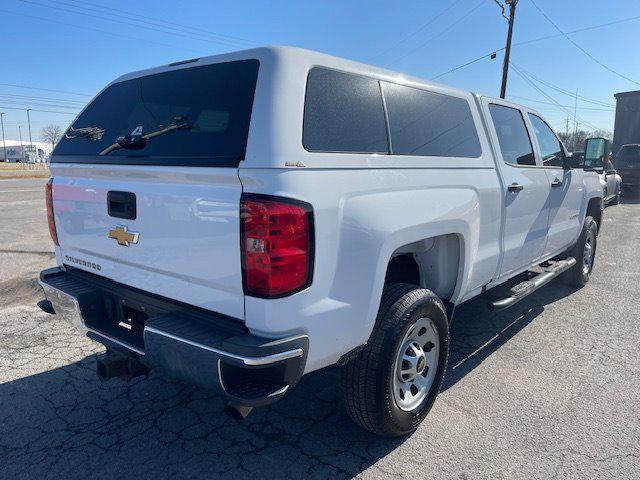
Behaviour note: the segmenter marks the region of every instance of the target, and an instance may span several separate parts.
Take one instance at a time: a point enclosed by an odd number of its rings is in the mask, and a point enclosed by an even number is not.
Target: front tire
[[[449,331],[446,310],[441,300],[431,291],[407,284],[393,283],[385,287],[374,329],[368,342],[355,358],[342,368],[341,377],[342,395],[348,415],[364,429],[381,436],[390,437],[406,435],[415,431],[432,407],[443,381],[449,352]]]
[[[574,246],[569,250],[568,255],[576,258],[576,264],[565,273],[564,280],[569,285],[577,287],[582,287],[588,282],[594,265],[597,243],[597,233],[598,229],[595,221],[591,216],[587,216],[584,222],[582,231],[578,240]]]

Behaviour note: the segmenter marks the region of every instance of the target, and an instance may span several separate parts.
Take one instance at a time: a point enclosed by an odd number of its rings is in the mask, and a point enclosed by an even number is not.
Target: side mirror
[[[563,162],[563,169],[566,170],[574,169],[579,168],[580,164],[580,158],[576,156],[576,157],[572,156],[574,155],[570,153],[564,155]]]
[[[602,160],[606,153],[607,141],[605,138],[598,137],[594,138],[588,138],[585,143],[584,165],[584,169],[588,171],[596,171],[601,170],[597,173],[602,173]]]

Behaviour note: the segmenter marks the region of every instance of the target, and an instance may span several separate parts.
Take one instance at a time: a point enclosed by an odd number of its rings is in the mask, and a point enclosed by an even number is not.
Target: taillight
[[[53,179],[50,178],[45,187],[45,194],[47,217],[49,230],[52,240],[55,245],[59,245],[57,235],[56,229],[53,209],[52,190],[52,183]]]
[[[266,298],[276,298],[292,294],[305,288],[311,284],[313,267],[313,215],[311,206],[305,202],[277,197],[253,194],[243,194],[241,200],[241,241],[244,291],[248,295]]]

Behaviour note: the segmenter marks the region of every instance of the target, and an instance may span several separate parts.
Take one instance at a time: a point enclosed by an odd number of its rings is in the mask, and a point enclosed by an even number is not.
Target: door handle
[[[107,199],[108,215],[113,217],[125,219],[136,220],[136,198],[135,194],[131,192],[113,191],[109,191],[107,195]]]
[[[552,182],[551,185],[553,187],[561,186],[563,183],[560,179],[556,177]]]
[[[507,188],[509,192],[515,192],[523,190],[524,186],[520,184],[513,182],[515,183],[510,184]]]

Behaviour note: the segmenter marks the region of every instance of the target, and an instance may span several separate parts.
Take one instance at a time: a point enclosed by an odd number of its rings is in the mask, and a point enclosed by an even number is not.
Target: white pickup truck
[[[602,209],[602,190],[596,173],[580,170],[541,115],[526,107],[303,49],[272,47],[189,60],[125,75],[107,86],[77,117],[51,156],[52,177],[47,187],[48,218],[59,267],[41,272],[40,281],[46,296],[40,307],[65,318],[108,349],[97,363],[101,378],[129,378],[159,367],[175,377],[223,392],[236,415],[244,416],[254,407],[274,402],[296,385],[302,375],[332,365],[340,365],[344,402],[351,417],[364,428],[387,437],[413,432],[432,407],[445,373],[449,346],[449,327],[455,306],[522,274],[527,278],[489,305],[496,310],[507,308],[560,274],[573,285],[585,285],[592,270]]]

